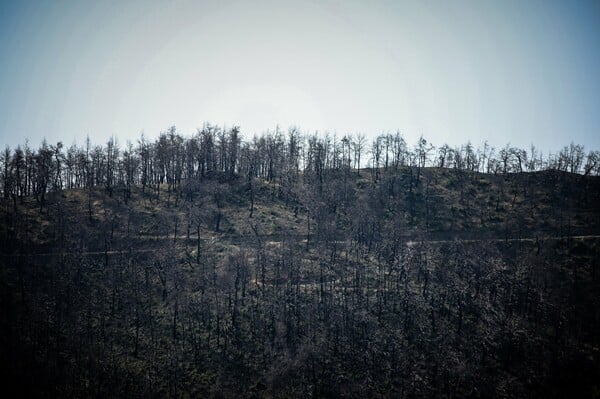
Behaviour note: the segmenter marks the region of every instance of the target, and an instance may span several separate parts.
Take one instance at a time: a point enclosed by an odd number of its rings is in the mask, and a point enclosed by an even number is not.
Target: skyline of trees
[[[16,200],[32,195],[43,205],[47,191],[104,186],[111,195],[114,187],[125,187],[128,191],[131,185],[156,186],[167,183],[169,195],[190,180],[218,175],[222,178],[232,178],[237,175],[251,178],[262,178],[270,182],[285,180],[294,181],[300,177],[322,181],[324,170],[352,170],[359,174],[361,169],[369,169],[376,180],[382,171],[407,167],[414,169],[417,177],[423,167],[438,167],[470,172],[498,174],[554,170],[585,175],[600,175],[600,150],[585,151],[584,146],[572,143],[553,154],[545,155],[532,144],[528,150],[509,145],[496,149],[487,143],[477,147],[470,142],[454,148],[446,144],[436,147],[421,136],[415,144],[408,143],[400,133],[378,135],[369,143],[365,135],[323,135],[302,133],[297,128],[290,128],[285,132],[279,129],[244,139],[238,126],[226,129],[206,124],[191,136],[182,135],[174,126],[163,132],[153,141],[142,134],[135,144],[128,141],[123,146],[113,136],[103,145],[93,144],[88,136],[83,146],[72,145],[66,148],[61,141],[51,145],[44,139],[36,151],[27,143],[12,150],[6,145],[0,156],[0,193],[3,198]]]

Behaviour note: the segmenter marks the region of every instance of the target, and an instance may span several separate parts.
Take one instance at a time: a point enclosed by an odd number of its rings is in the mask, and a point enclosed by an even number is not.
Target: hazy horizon
[[[153,138],[173,124],[187,136],[207,122],[221,126],[239,125],[244,136],[293,125],[306,132],[361,133],[370,137],[399,130],[412,145],[421,134],[435,145],[488,142],[498,148],[508,143],[525,148],[532,143],[544,151],[555,151],[572,141],[591,149],[600,149],[600,79],[599,75],[600,2],[485,2],[353,2],[226,1],[34,2],[4,2],[0,7],[0,44],[3,57],[0,78],[0,145],[13,147],[28,140],[36,147],[45,136],[49,143],[82,144],[88,134],[94,143],[103,144],[111,136],[135,142],[142,132]]]

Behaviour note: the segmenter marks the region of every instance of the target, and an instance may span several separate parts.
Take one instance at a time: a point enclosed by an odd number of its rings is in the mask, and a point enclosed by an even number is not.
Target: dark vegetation
[[[497,152],[488,147],[434,148],[423,139],[409,147],[399,134],[378,137],[367,150],[365,137],[328,138],[275,131],[244,143],[237,129],[226,131],[208,126],[189,139],[171,129],[152,143],[143,138],[135,145],[73,146],[65,150],[61,144],[5,151],[0,160],[0,363],[2,383],[25,397],[598,397],[600,393],[600,154],[573,144],[545,160],[533,147],[528,152],[508,146]]]

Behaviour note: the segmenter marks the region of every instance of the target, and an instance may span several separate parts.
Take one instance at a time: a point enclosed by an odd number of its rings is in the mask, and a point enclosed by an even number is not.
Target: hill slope
[[[548,171],[528,174],[489,175],[444,169],[405,168],[395,170],[329,171],[319,177],[302,175],[268,181],[217,176],[187,182],[173,192],[166,186],[61,191],[50,194],[43,205],[28,197],[23,202],[3,201],[0,216],[1,269],[2,377],[25,393],[40,396],[186,397],[216,395],[254,397],[350,396],[354,397],[473,396],[478,397],[591,396],[600,390],[599,336],[600,310],[600,178]]]

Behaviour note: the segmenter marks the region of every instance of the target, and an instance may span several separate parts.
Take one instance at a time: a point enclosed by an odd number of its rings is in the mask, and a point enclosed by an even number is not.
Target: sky
[[[115,136],[122,145],[129,140],[135,144],[142,133],[151,139],[174,124],[183,135],[191,135],[206,122],[227,127],[239,124],[244,137],[281,127],[296,126],[306,132],[376,135],[399,130],[411,144],[421,135],[437,146],[488,142],[498,148],[508,143],[525,148],[533,144],[544,151],[557,150],[573,141],[591,149],[600,150],[600,1],[507,0],[499,1],[355,1],[351,0],[281,1],[101,1],[0,1],[0,146],[15,146],[28,140],[35,147],[45,138],[50,143],[83,144],[87,135],[98,145]]]

